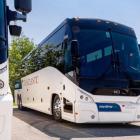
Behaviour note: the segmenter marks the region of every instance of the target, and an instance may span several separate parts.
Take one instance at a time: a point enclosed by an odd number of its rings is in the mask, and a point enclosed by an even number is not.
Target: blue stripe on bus
[[[119,105],[115,103],[96,103],[98,108],[98,111],[101,112],[121,112],[121,109]]]

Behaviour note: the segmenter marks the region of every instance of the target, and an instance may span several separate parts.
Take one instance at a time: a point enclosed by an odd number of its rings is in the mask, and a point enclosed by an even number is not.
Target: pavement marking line
[[[99,138],[101,137],[91,138],[73,138],[70,140],[140,140],[140,136],[123,136],[121,137],[105,137]]]
[[[51,137],[37,129],[33,127],[27,123],[26,123],[23,121],[15,117],[13,117],[14,126],[13,124],[12,129],[12,140],[17,140],[21,139],[22,136],[22,140],[60,140],[60,138],[57,138]],[[26,137],[27,136],[29,137]]]

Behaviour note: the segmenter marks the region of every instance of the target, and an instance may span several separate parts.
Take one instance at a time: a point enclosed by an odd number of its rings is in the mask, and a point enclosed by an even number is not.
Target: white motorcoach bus
[[[14,11],[11,11],[7,5],[6,0],[0,0],[0,140],[11,140],[11,132],[12,116],[13,100],[11,91],[9,85],[9,72],[8,49],[8,26],[9,28],[10,34],[13,35],[19,36],[21,32],[21,27],[16,25],[10,25],[11,20],[12,21],[19,20],[26,20],[26,13],[30,12],[31,8],[31,1],[29,0],[24,0],[24,4],[22,0],[15,0],[15,8],[16,10],[24,13],[24,14]]]
[[[19,109],[23,109],[23,107],[29,108],[52,115],[57,121],[62,119],[77,123],[127,123],[140,121],[140,54],[136,37],[133,29],[121,24],[109,21],[97,19],[84,19],[74,18],[72,19],[67,19],[61,24],[32,51],[26,56],[22,63],[21,71],[21,80],[17,81],[15,87],[17,102]]]

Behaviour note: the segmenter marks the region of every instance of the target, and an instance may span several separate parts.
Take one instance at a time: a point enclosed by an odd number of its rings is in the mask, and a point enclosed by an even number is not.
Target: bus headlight
[[[80,100],[86,102],[90,102],[88,103],[93,102],[94,102],[94,101],[91,96],[90,96],[84,92],[80,90],[79,89],[80,93]]]

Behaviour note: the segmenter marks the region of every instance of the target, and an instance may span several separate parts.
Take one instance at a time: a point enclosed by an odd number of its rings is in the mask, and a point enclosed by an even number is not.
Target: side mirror
[[[13,36],[20,36],[22,29],[22,27],[15,25],[11,25],[9,26],[10,34]]]
[[[15,8],[16,10],[22,12],[23,13],[27,13],[31,12],[32,8],[32,1],[30,0],[14,0]]]
[[[78,41],[76,40],[72,40],[71,43],[71,48],[72,62],[72,63],[75,68],[78,64],[77,60],[78,60],[79,55],[78,50]]]
[[[71,43],[71,51],[72,57],[78,58],[79,54],[78,53],[78,41],[76,40],[72,40]]]

